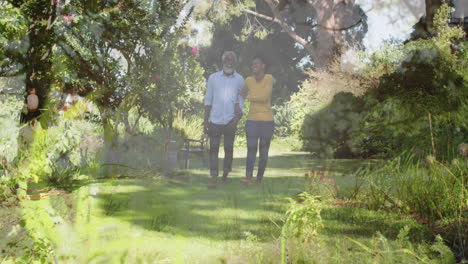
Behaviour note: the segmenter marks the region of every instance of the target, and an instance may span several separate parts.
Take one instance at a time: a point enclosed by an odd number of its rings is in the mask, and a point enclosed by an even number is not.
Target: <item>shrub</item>
[[[308,182],[308,192],[313,195],[316,195],[321,201],[333,199],[337,199],[337,188],[338,188],[335,184],[335,179],[331,178],[329,172],[326,170],[311,170],[305,174],[306,178]]]
[[[202,137],[203,133],[203,117],[198,115],[191,115],[182,118],[180,117],[176,118],[174,122],[174,128],[179,131],[181,132],[182,139],[183,138],[195,139],[199,139]]]
[[[371,61],[363,72],[368,75],[373,88],[358,98],[334,98],[331,103],[318,112],[311,108],[303,123],[301,135],[306,149],[324,156],[346,157],[369,156],[391,157],[411,147],[422,157],[430,153],[440,159],[451,160],[459,143],[468,141],[468,125],[464,117],[468,116],[468,109],[466,101],[468,97],[468,72],[466,43],[457,44],[465,34],[459,27],[448,27],[447,22],[449,11],[447,4],[440,8],[436,20],[438,35],[432,39],[412,41],[402,45],[389,46],[370,57]],[[345,108],[341,107],[345,100],[350,100],[355,106]],[[353,112],[356,117],[352,122],[344,114]],[[371,81],[374,77],[379,79],[375,82]]]
[[[287,216],[285,229],[283,230],[283,234],[286,230],[286,234],[291,234],[296,237],[300,237],[303,241],[309,241],[312,237],[316,235],[318,230],[322,225],[322,220],[320,214],[321,209],[321,205],[317,198],[313,196],[308,193],[304,192],[299,195],[299,201],[289,198],[290,203],[289,208],[286,213],[286,217]]]
[[[466,185],[466,171],[468,171],[468,162],[463,159],[455,159],[449,164],[444,164],[432,159],[428,159],[423,162],[417,159],[409,152],[394,159],[380,168],[371,170],[363,176],[367,184],[364,193],[369,205],[376,209],[387,208],[414,215],[418,218],[438,227],[446,240],[457,253],[463,253],[466,248],[464,237],[468,236],[467,222],[468,216],[468,206],[467,202],[468,192]]]
[[[309,77],[302,83],[298,92],[292,95],[290,100],[283,105],[275,107],[275,120],[283,129],[277,132],[284,134],[300,135],[305,115],[313,114],[332,102],[334,96],[339,93],[346,92],[358,96],[362,96],[366,90],[370,89],[371,83],[370,79],[360,75],[344,71],[340,69],[340,65],[336,62],[329,71],[317,71],[309,70],[307,73]]]
[[[18,155],[18,143],[17,139],[20,129],[19,122],[21,110],[24,104],[19,98],[12,93],[11,89],[4,89],[5,87],[4,80],[1,80],[0,87],[0,164],[0,203],[5,202],[12,203],[16,201],[15,194],[16,194],[17,180],[15,180],[15,173],[14,169],[15,159]]]
[[[274,114],[275,130],[275,135],[281,137],[285,137],[290,136],[293,132],[292,125],[293,121],[292,118],[294,117],[295,113],[290,104],[284,104],[280,105],[272,106]]]
[[[361,99],[350,93],[338,93],[334,98],[331,104],[316,113],[310,115],[306,115],[302,128],[301,138],[304,144],[304,149],[317,154],[322,157],[351,157],[354,155],[351,149],[352,145],[351,138],[351,134],[359,128],[363,103]]]
[[[17,137],[20,129],[19,124],[19,117],[22,107],[25,104],[15,96],[4,96],[0,94],[0,109],[3,109],[0,113],[0,157],[5,157],[10,163],[16,157],[18,148],[17,143]]]

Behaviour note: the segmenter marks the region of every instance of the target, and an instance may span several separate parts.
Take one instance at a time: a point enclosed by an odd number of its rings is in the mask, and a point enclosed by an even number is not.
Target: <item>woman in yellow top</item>
[[[246,178],[242,180],[243,183],[250,184],[252,178],[257,152],[259,148],[259,161],[257,173],[257,183],[261,183],[267,163],[270,144],[274,130],[274,123],[271,105],[271,100],[272,88],[275,82],[274,77],[270,74],[265,74],[266,68],[265,60],[261,56],[256,56],[253,60],[251,68],[253,75],[246,78],[243,94],[245,98],[250,101],[250,108],[245,127],[246,131],[248,154],[247,152],[246,171]]]

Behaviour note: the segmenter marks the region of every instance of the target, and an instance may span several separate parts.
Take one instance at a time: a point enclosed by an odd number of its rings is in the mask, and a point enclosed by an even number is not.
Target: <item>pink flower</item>
[[[191,52],[192,55],[194,56],[198,56],[199,54],[199,48],[195,46],[196,47],[192,47]]]
[[[159,81],[160,80],[160,76],[156,75],[154,75],[154,77],[153,75],[151,79],[155,82]]]
[[[62,16],[65,21],[67,25],[69,25],[73,22],[75,18],[75,14],[64,14],[66,15],[62,15]]]
[[[328,178],[328,183],[333,184],[335,184],[335,180],[331,178],[329,180]]]

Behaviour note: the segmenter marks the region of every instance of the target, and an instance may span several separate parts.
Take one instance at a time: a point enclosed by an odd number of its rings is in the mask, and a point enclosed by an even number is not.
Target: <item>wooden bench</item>
[[[199,139],[185,139],[184,142],[184,146],[183,151],[190,152],[202,152],[208,150],[208,137],[204,135]],[[192,144],[194,144],[199,145],[194,147],[193,147]]]

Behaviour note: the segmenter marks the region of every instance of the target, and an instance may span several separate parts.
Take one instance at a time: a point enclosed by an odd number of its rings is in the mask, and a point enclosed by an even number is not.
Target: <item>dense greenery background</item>
[[[0,242],[3,260],[49,262],[56,258],[89,261],[95,256],[66,254],[60,250],[61,240],[53,229],[55,218],[48,213],[51,209],[61,212],[62,223],[69,223],[70,235],[85,230],[91,234],[95,225],[85,223],[92,206],[100,209],[95,212],[100,224],[110,221],[119,226],[121,218],[143,216],[133,222],[155,231],[174,235],[207,236],[200,244],[219,239],[250,242],[251,263],[276,262],[310,263],[333,259],[383,263],[450,263],[466,261],[467,209],[468,76],[466,32],[459,27],[448,25],[450,6],[442,4],[424,34],[413,34],[413,39],[402,43],[390,43],[370,55],[362,49],[362,40],[367,31],[367,17],[358,5],[346,5],[331,17],[359,16],[359,23],[343,32],[343,38],[330,39],[314,22],[321,23],[322,9],[312,6],[306,8],[296,1],[280,13],[300,38],[315,41],[317,45],[303,45],[286,34],[284,26],[270,19],[269,24],[259,22],[260,14],[271,14],[269,1],[198,1],[196,8],[185,1],[88,0],[84,1],[0,0],[0,214],[7,216],[1,226],[10,224],[27,238],[23,242],[4,240]],[[220,57],[223,51],[233,49],[239,56],[238,72],[249,76],[250,59],[256,54],[264,54],[269,65],[268,71],[277,78],[272,100],[276,126],[272,157],[269,164],[272,169],[272,183],[255,190],[233,185],[217,191],[229,209],[212,204],[211,194],[199,188],[205,183],[204,170],[175,171],[171,155],[184,148],[184,139],[200,139],[203,135],[203,98],[206,76],[221,69]],[[29,119],[24,103],[28,88],[36,88],[39,97],[41,114],[37,123]],[[65,199],[51,199],[50,205],[25,200],[42,188],[66,190]],[[351,238],[342,234],[337,244],[330,244],[329,237],[338,229],[347,229],[345,222],[359,225]],[[351,46],[360,65],[348,68],[338,59]],[[236,147],[245,149],[244,117],[238,125]],[[372,230],[372,237],[361,240],[368,222],[376,220],[381,225]],[[133,258],[127,251],[121,258],[150,262],[158,257]],[[144,206],[156,200],[165,204],[150,212]],[[76,100],[70,108],[63,103],[67,94],[74,95]],[[211,25],[206,35],[198,35],[199,25]],[[244,217],[254,211],[251,222],[238,219],[238,209]],[[207,221],[223,237],[218,237],[204,225]],[[296,153],[283,154],[285,150],[311,153],[305,158]],[[352,253],[338,250],[336,246],[361,250]],[[185,215],[191,208],[198,210],[190,220]],[[209,216],[220,220],[220,226],[205,220]],[[96,188],[105,190],[97,201]],[[304,177],[291,176],[298,169]],[[249,198],[263,202],[254,206]],[[242,233],[241,222],[250,229]],[[234,172],[235,177],[242,177],[240,169]],[[337,28],[347,20],[337,20]],[[90,236],[96,244],[101,238]],[[390,230],[382,235],[380,227]]]

